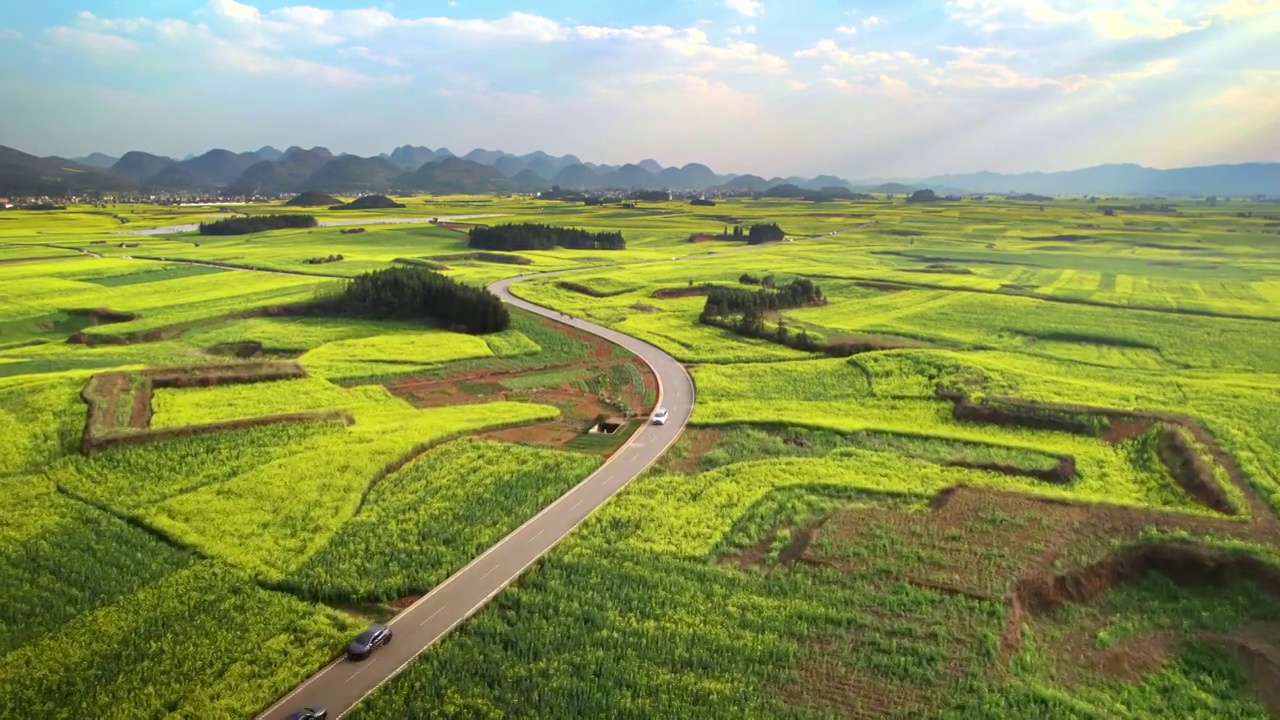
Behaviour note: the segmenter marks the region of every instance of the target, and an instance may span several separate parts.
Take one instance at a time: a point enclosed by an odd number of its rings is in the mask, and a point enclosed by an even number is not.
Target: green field
[[[1176,201],[1177,213],[1102,212],[1078,199],[1029,204],[995,199],[906,206],[901,200],[816,203],[739,199],[699,208],[676,202],[590,207],[522,198],[410,198],[406,209],[366,214],[368,218],[496,214],[476,222],[540,222],[624,233],[627,251],[529,251],[527,266],[468,258],[465,233],[428,225],[368,225],[360,235],[325,227],[232,237],[113,234],[217,218],[218,208],[124,207],[0,213],[0,492],[9,521],[0,532],[0,582],[8,601],[0,618],[0,716],[249,717],[333,656],[353,627],[432,587],[596,468],[599,454],[461,436],[552,421],[563,412],[526,394],[578,382],[594,361],[586,343],[518,312],[511,330],[480,338],[414,323],[280,314],[366,270],[425,260],[473,284],[546,270],[582,270],[515,285],[519,296],[648,340],[690,365],[698,395],[691,428],[672,451],[492,604],[361,705],[352,718],[394,718],[1275,717],[1267,658],[1280,657],[1276,588],[1250,571],[1206,578],[1194,553],[1243,553],[1273,563],[1280,534],[1280,235],[1264,221],[1280,204]],[[742,275],[818,283],[826,303],[765,313],[763,339],[699,323],[707,283],[744,289]],[[129,432],[202,432],[80,454],[87,381],[110,370],[129,383],[107,418]],[[295,361],[304,376],[249,384],[158,388],[137,405],[139,370]],[[793,241],[757,248],[687,238],[750,222],[778,222]],[[395,392],[398,382],[448,383],[457,376],[455,403],[418,408]],[[1037,583],[1089,572],[1098,594],[1045,598]],[[816,344],[854,348],[836,357],[778,342],[802,332]],[[608,384],[645,388],[630,364],[610,369]],[[1121,552],[1141,552],[1138,573],[1105,570]],[[313,266],[305,260],[334,254],[345,260]]]

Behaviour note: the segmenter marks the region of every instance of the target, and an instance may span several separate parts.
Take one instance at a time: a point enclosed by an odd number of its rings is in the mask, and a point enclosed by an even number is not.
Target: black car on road
[[[316,708],[308,707],[292,713],[288,716],[287,720],[327,720],[327,710],[323,708]]]
[[[354,660],[364,659],[377,647],[385,645],[392,639],[392,630],[384,624],[374,624],[357,636],[349,645],[347,651],[348,658]]]

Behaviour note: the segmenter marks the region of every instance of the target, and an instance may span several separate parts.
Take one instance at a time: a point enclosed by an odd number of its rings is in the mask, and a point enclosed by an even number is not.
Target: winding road
[[[328,665],[258,716],[259,720],[280,720],[302,707],[324,707],[332,718],[339,718],[401,670],[426,649],[466,620],[572,531],[596,509],[657,460],[673,444],[688,423],[693,407],[695,385],[683,366],[666,352],[644,341],[586,321],[570,317],[513,296],[508,289],[513,283],[570,271],[555,271],[498,281],[488,288],[506,303],[606,339],[635,353],[653,369],[658,381],[657,405],[667,407],[671,413],[667,425],[645,424],[595,472],[391,620],[394,640],[358,664],[341,658]]]

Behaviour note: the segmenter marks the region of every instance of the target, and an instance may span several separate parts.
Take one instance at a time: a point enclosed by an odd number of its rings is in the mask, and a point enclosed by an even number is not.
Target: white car
[[[665,425],[668,419],[669,413],[666,408],[658,408],[654,413],[652,417],[652,424],[657,425]]]

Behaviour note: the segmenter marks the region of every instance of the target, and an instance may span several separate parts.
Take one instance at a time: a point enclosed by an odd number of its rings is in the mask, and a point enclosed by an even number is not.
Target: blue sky
[[[179,156],[216,147],[240,150],[295,144],[370,155],[404,144],[577,154],[595,162],[623,163],[652,157],[665,165],[702,162],[721,172],[752,172],[765,175],[917,176],[950,172],[1056,170],[1109,162],[1136,162],[1159,167],[1280,159],[1280,0],[534,0],[526,3],[491,0],[310,0],[46,0],[0,14],[0,143],[43,155],[142,150]]]

